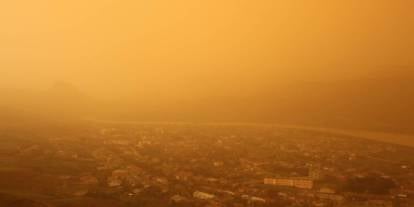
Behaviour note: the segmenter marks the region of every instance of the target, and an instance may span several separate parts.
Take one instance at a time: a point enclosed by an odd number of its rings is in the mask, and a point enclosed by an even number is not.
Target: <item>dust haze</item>
[[[313,2],[300,1],[288,2],[263,1],[254,3],[247,1],[182,1],[174,2],[160,1],[144,2],[82,1],[60,2],[42,0],[26,2],[15,1],[1,3],[1,19],[2,24],[0,56],[0,87],[4,90],[2,100],[4,106],[24,113],[33,111],[48,114],[49,104],[61,111],[70,111],[80,116],[101,119],[118,119],[148,121],[220,121],[301,123],[319,125],[326,122],[347,125],[363,118],[363,125],[379,128],[397,128],[403,132],[412,127],[407,125],[413,119],[409,108],[413,101],[412,73],[413,69],[414,19],[411,10],[412,3],[405,1],[358,1],[336,2],[321,1]]]
[[[115,1],[111,0],[65,1],[42,0],[32,1],[0,1],[0,144],[0,176],[0,206],[50,206],[54,207],[89,206],[299,206],[412,206],[413,178],[414,110],[414,2],[407,0],[289,1],[267,0],[254,1],[242,0],[157,0],[149,1],[131,0]]]

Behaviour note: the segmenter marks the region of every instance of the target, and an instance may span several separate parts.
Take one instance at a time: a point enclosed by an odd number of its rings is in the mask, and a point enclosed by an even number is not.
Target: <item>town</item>
[[[14,192],[24,192],[22,197],[41,203],[45,206],[153,206],[198,206],[223,207],[227,206],[330,207],[342,206],[347,207],[371,206],[376,207],[401,207],[414,205],[414,148],[383,143],[356,137],[299,129],[284,128],[268,125],[204,124],[177,124],[171,123],[155,124],[95,123],[75,129],[62,127],[52,130],[46,128],[35,131],[1,130],[0,138],[2,143],[0,151],[0,194],[10,195]]]

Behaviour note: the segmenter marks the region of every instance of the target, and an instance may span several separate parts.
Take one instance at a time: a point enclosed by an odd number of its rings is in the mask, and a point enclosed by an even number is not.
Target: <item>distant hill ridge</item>
[[[70,83],[59,82],[46,91],[31,92],[20,90],[0,90],[5,100],[0,103],[0,121],[11,120],[16,116],[22,120],[32,118],[38,119],[51,117],[57,119],[87,117],[95,117],[99,119],[112,120],[149,121],[199,121],[213,122],[217,121],[236,122],[269,122],[327,127],[365,129],[392,131],[404,133],[414,133],[414,109],[414,74],[413,70],[400,70],[385,72],[374,74],[361,79],[331,82],[307,82],[286,84],[275,88],[270,88],[257,94],[250,94],[224,97],[199,99],[185,99],[178,104],[164,103],[159,103],[155,106],[146,101],[146,97],[140,97],[141,102],[106,102],[94,100]]]

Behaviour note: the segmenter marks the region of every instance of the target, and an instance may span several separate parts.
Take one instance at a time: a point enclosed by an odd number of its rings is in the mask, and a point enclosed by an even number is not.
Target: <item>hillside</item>
[[[346,128],[393,132],[406,133],[414,133],[414,113],[411,109],[414,104],[414,75],[405,71],[389,76],[385,73],[367,78],[349,81],[295,83],[282,85],[252,94],[198,98],[174,101],[163,101],[155,102],[142,97],[137,101],[120,100],[111,102],[106,102],[94,100],[72,85],[67,83],[60,83],[44,91],[30,92],[22,90],[2,90],[4,100],[0,104],[0,113],[2,122],[36,120],[51,120],[74,119],[89,117],[106,120],[143,121],[178,121],[201,122],[268,122],[286,124],[296,124],[323,127]]]

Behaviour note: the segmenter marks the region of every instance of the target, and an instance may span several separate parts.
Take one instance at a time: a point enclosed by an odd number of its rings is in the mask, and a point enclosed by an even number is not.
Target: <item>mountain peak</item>
[[[47,91],[50,96],[55,97],[61,99],[61,98],[66,99],[83,99],[87,96],[73,84],[68,82],[57,82],[53,84],[51,88]]]

